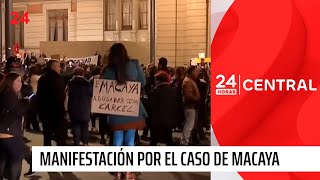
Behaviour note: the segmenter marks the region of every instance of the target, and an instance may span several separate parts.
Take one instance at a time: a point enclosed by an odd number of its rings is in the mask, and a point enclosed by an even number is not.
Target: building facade
[[[21,23],[14,25],[14,42],[18,42],[21,49],[38,52],[41,41],[128,41],[140,43],[149,42],[150,38],[150,0],[14,0],[13,11],[18,12],[20,17],[27,11],[30,21],[28,24]],[[209,0],[156,0],[156,59],[160,57],[167,57],[171,65],[180,65],[187,64],[191,58],[197,57],[199,53],[210,54],[209,41],[210,23],[209,14],[210,4]],[[2,13],[4,18],[4,3]],[[4,44],[4,37],[2,43]]]

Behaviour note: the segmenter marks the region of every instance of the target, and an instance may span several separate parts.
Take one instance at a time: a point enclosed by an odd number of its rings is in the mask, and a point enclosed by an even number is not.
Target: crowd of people
[[[62,62],[58,60],[52,60],[42,63],[34,63],[38,59],[28,64],[22,61],[20,57],[9,57],[5,64],[4,72],[0,74],[0,179],[19,180],[21,171],[23,158],[27,160],[30,165],[30,170],[24,176],[29,177],[35,174],[31,168],[31,155],[30,150],[25,144],[23,138],[24,128],[28,131],[43,133],[43,146],[51,146],[54,140],[58,146],[67,146],[68,129],[72,129],[73,145],[89,146],[89,129],[100,134],[100,143],[107,146],[107,136],[109,140],[108,145],[119,146],[131,146],[138,145],[144,140],[150,139],[150,145],[155,146],[162,142],[168,146],[177,145],[198,145],[201,139],[206,139],[206,133],[210,128],[210,73],[209,66],[203,62],[196,66],[169,68],[167,58],[159,58],[157,66],[151,64],[146,67],[137,60],[130,58],[124,45],[116,42],[109,50],[106,56],[108,64],[88,65],[84,64],[72,65],[67,62]],[[91,100],[93,96],[93,83],[96,78],[114,80],[121,84],[131,81],[140,82],[142,86],[138,117],[91,113]],[[135,175],[131,172],[123,173],[118,172],[116,178],[134,179]],[[173,131],[182,132],[182,138],[177,143],[173,139]],[[138,130],[143,130],[142,136],[139,136]],[[99,122],[98,128],[96,122]]]

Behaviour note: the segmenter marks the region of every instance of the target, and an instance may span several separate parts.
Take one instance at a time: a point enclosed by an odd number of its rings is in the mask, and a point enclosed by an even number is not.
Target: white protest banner
[[[90,57],[76,58],[67,58],[66,61],[73,61],[78,64],[86,64],[97,65],[98,60],[98,56],[88,56]],[[51,58],[43,58],[47,61],[51,60]],[[60,61],[62,60],[64,59],[60,59]]]
[[[88,64],[97,65],[98,60],[98,56],[88,56],[90,57],[76,58],[67,58],[67,61],[74,61],[75,63],[82,64]]]
[[[125,84],[121,85],[116,82],[118,81],[113,80],[99,79],[95,79],[94,82],[93,94],[91,112],[94,113],[107,114],[118,115],[129,116],[133,116],[137,117],[139,113],[140,96],[141,90],[141,82],[131,82],[129,81]]]

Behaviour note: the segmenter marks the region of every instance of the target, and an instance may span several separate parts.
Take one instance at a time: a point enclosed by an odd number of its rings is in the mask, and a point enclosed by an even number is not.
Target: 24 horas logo
[[[312,79],[301,79],[297,80],[291,79],[256,79],[244,78],[242,79],[241,75],[236,75],[234,74],[230,76],[227,76],[220,74],[215,77],[218,81],[215,87],[216,87],[215,95],[240,95],[242,91],[250,92],[251,91],[261,92],[272,91],[297,91],[295,92],[304,91],[317,91],[317,88],[313,86],[313,82]]]

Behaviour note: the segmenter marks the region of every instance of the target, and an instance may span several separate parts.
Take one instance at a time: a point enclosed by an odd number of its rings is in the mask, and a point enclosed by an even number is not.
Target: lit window
[[[48,10],[49,22],[49,41],[68,41],[68,10],[50,10],[49,12]]]
[[[108,31],[112,31],[116,30],[116,0],[105,0],[105,15],[106,13],[105,22],[105,30]]]
[[[122,30],[132,30],[133,13],[133,4],[132,0],[122,0]]]
[[[148,28],[148,8],[149,10],[148,5],[148,0],[140,0],[139,13],[139,29],[143,30],[147,30]]]
[[[20,23],[20,21],[18,24],[14,24],[13,31],[13,40],[14,44],[17,43],[18,43],[18,44],[20,48],[24,48],[24,23]],[[24,12],[20,10],[18,18],[19,17],[23,17]]]

